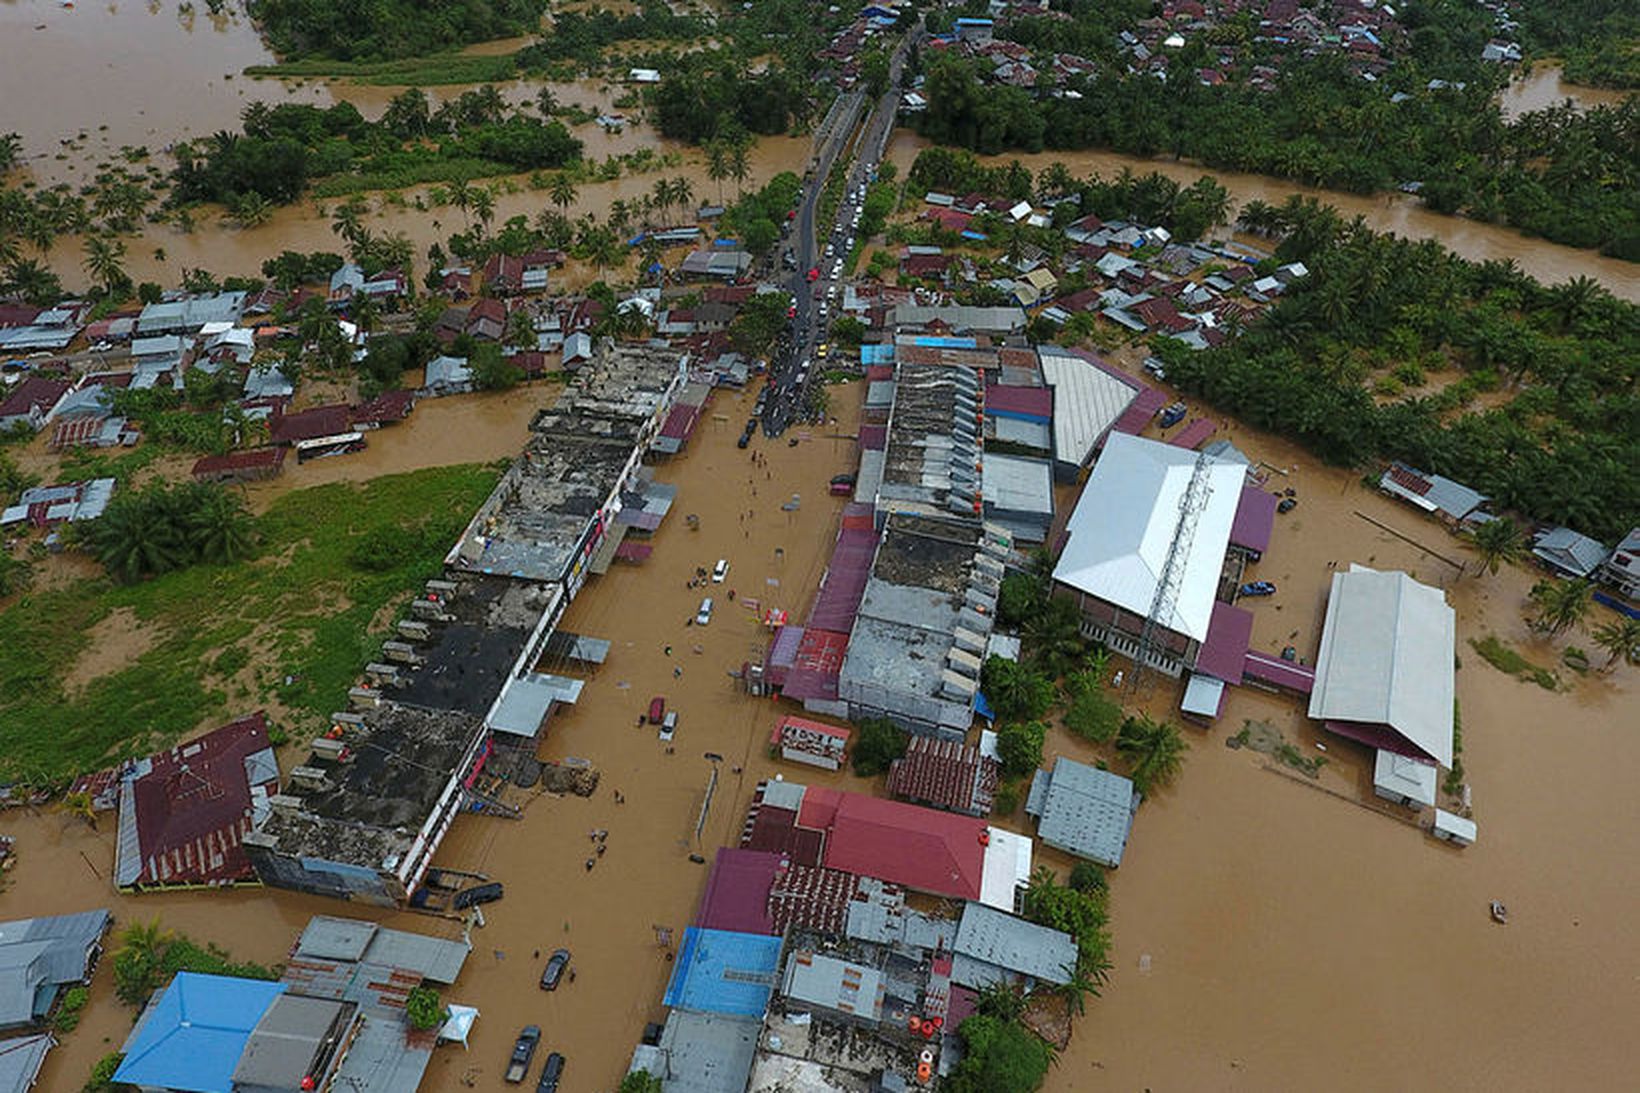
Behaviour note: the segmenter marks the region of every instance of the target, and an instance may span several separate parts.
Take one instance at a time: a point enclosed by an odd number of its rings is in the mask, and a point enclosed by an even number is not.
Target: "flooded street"
[[[1459,255],[1474,261],[1514,260],[1522,270],[1547,285],[1583,275],[1597,280],[1617,297],[1640,302],[1640,265],[1522,235],[1510,229],[1463,218],[1445,216],[1426,209],[1415,198],[1395,192],[1366,197],[1311,188],[1265,176],[1211,169],[1166,158],[1149,159],[1099,151],[1068,151],[982,157],[987,163],[1005,165],[1015,158],[1035,172],[1056,161],[1062,162],[1078,177],[1094,172],[1112,178],[1125,168],[1141,174],[1155,171],[1187,185],[1205,174],[1214,176],[1228,191],[1235,207],[1256,199],[1278,205],[1294,194],[1312,197],[1335,207],[1347,221],[1361,215],[1369,228],[1411,239],[1432,238]],[[897,130],[887,153],[906,171],[918,152],[929,143],[909,130]]]

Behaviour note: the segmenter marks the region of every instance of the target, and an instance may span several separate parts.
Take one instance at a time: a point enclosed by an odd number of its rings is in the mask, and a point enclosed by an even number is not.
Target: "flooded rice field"
[[[1206,174],[1214,176],[1228,191],[1236,208],[1256,199],[1278,205],[1295,194],[1311,197],[1336,208],[1347,221],[1359,215],[1371,229],[1413,239],[1432,238],[1459,255],[1474,261],[1514,260],[1520,268],[1543,283],[1554,284],[1580,276],[1592,277],[1621,298],[1640,302],[1640,265],[1522,235],[1510,229],[1463,218],[1442,215],[1426,209],[1413,197],[1397,193],[1362,196],[1311,188],[1265,176],[1211,169],[1169,158],[1148,159],[1097,150],[990,156],[987,161],[1001,165],[1015,159],[1035,171],[1059,160],[1080,177],[1093,172],[1112,178],[1126,168],[1140,174],[1154,171],[1187,184]],[[897,130],[887,153],[905,171],[928,142],[908,130]]]

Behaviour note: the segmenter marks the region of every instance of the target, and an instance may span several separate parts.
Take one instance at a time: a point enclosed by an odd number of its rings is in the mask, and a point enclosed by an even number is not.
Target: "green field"
[[[130,586],[99,578],[24,597],[0,616],[0,778],[49,785],[122,757],[154,750],[190,730],[276,703],[275,726],[298,738],[345,703],[346,690],[383,641],[392,614],[383,610],[440,569],[442,556],[499,476],[494,467],[466,465],[292,491],[256,521],[261,543],[257,559],[227,566],[198,566]],[[120,608],[132,612],[146,636],[136,657],[70,690],[64,686],[79,658],[92,646],[98,624]]]
[[[359,84],[385,86],[428,86],[473,84],[503,82],[517,78],[520,74],[516,54],[490,55],[441,54],[432,56],[372,62],[350,62],[319,58],[277,64],[250,66],[244,70],[246,75],[256,78],[271,77],[286,79],[311,78],[344,78]]]

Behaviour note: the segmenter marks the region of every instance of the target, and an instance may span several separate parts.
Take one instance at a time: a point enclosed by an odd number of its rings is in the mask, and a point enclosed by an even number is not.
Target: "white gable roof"
[[[1165,561],[1180,521],[1179,505],[1190,480],[1198,453],[1126,434],[1111,434],[1068,523],[1069,540],[1054,571],[1055,580],[1140,616],[1148,616]],[[1208,499],[1198,517],[1172,611],[1161,625],[1200,642],[1206,637],[1218,580],[1246,473],[1242,465],[1208,458]]]
[[[1455,617],[1441,590],[1421,584],[1403,572],[1383,572],[1352,564],[1350,571],[1334,573],[1316,665],[1316,681],[1307,712],[1311,718],[1388,725],[1439,766],[1452,766]]]

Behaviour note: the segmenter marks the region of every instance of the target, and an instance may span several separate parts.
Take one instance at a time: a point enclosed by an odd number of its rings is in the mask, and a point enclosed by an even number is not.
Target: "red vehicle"
[[[652,724],[661,724],[665,714],[665,701],[664,696],[656,696],[651,701],[648,712],[648,721]]]
[[[788,212],[787,217],[788,221],[794,220],[797,214],[797,210],[793,209]]]
[[[807,281],[814,282],[819,278],[820,272],[818,267],[812,267],[808,272],[806,276]]]
[[[796,309],[795,305],[790,305],[787,310],[787,319],[793,319],[796,317]]]

